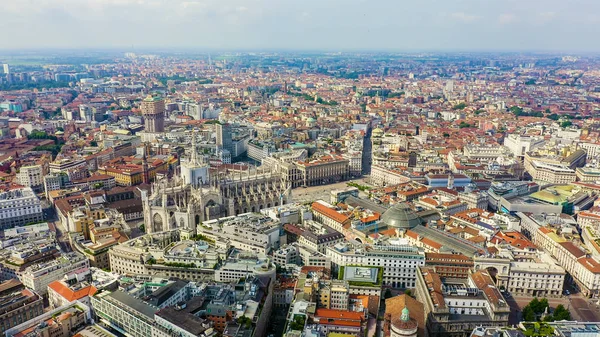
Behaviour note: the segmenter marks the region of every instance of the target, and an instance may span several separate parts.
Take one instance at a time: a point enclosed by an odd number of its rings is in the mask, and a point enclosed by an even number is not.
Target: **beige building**
[[[34,165],[32,166],[22,166],[19,171],[16,175],[17,183],[26,187],[31,187],[35,191],[40,193],[43,189],[43,176],[42,167],[39,165]]]
[[[538,181],[543,182],[554,184],[567,184],[576,181],[577,176],[575,170],[565,165],[561,164],[547,163],[535,160],[530,162],[527,171],[532,177],[534,181]]]
[[[378,186],[385,186],[396,185],[409,182],[410,178],[403,175],[401,171],[387,168],[382,166],[377,165],[373,165],[371,169],[371,174],[370,181],[373,185]]]
[[[600,182],[600,168],[588,167],[582,167],[576,169],[576,174],[577,180],[581,182],[592,183]]]
[[[477,326],[507,326],[510,312],[510,308],[500,291],[495,285],[492,278],[487,271],[477,271],[469,274],[467,279],[443,279],[432,267],[422,267],[417,269],[417,279],[415,293],[417,300],[424,304],[424,313],[426,318],[425,335],[435,337],[468,337]]]
[[[560,266],[547,254],[543,252],[527,252],[525,256],[521,252],[515,251],[507,251],[501,249],[495,258],[485,257],[474,257],[475,270],[487,270],[495,275],[497,286],[501,289],[505,289],[515,296],[548,297],[560,297],[563,289],[566,274],[565,269]]]
[[[337,182],[347,180],[349,176],[349,160],[342,157],[333,155],[327,155],[315,160],[300,162],[296,162],[302,181],[302,186],[314,186],[328,184]]]
[[[318,288],[319,286],[317,301],[318,306],[329,309],[342,310],[348,310],[349,304],[350,288],[347,281],[337,280],[324,280],[319,282]]]

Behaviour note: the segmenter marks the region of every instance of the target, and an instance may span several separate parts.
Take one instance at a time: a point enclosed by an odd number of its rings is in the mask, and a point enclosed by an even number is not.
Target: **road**
[[[60,221],[56,221],[54,222],[49,222],[50,226],[54,228],[56,234],[56,238],[59,245],[63,253],[64,252],[72,252],[72,248],[68,238],[66,229],[65,229]]]
[[[378,325],[377,324],[377,319],[373,317],[369,317],[368,319],[367,326],[367,333],[366,337],[376,337],[377,329]]]

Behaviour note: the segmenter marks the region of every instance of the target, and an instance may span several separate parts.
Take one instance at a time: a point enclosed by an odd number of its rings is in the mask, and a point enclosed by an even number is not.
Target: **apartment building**
[[[497,287],[508,290],[511,294],[518,296],[545,297],[561,297],[566,276],[565,270],[545,252],[536,251],[535,249],[528,250],[510,249],[500,247],[498,252],[495,257],[483,256],[474,257],[475,270],[488,270],[495,274]]]
[[[600,182],[600,167],[589,166],[585,166],[585,167],[576,168],[576,176],[578,181],[586,183],[593,183]]]

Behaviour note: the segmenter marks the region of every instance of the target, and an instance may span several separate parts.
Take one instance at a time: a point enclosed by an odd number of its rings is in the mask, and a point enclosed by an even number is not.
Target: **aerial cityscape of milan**
[[[373,1],[197,0],[2,0],[0,38],[0,337],[516,337],[535,336],[600,337],[600,15],[600,1],[519,0]]]

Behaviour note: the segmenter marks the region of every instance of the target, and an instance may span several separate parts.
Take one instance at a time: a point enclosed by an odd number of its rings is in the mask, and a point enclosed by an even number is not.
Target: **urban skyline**
[[[583,0],[573,2],[497,0],[404,1],[144,0],[4,0],[0,57],[0,337],[500,337],[600,335],[600,58],[595,41],[600,4]]]

